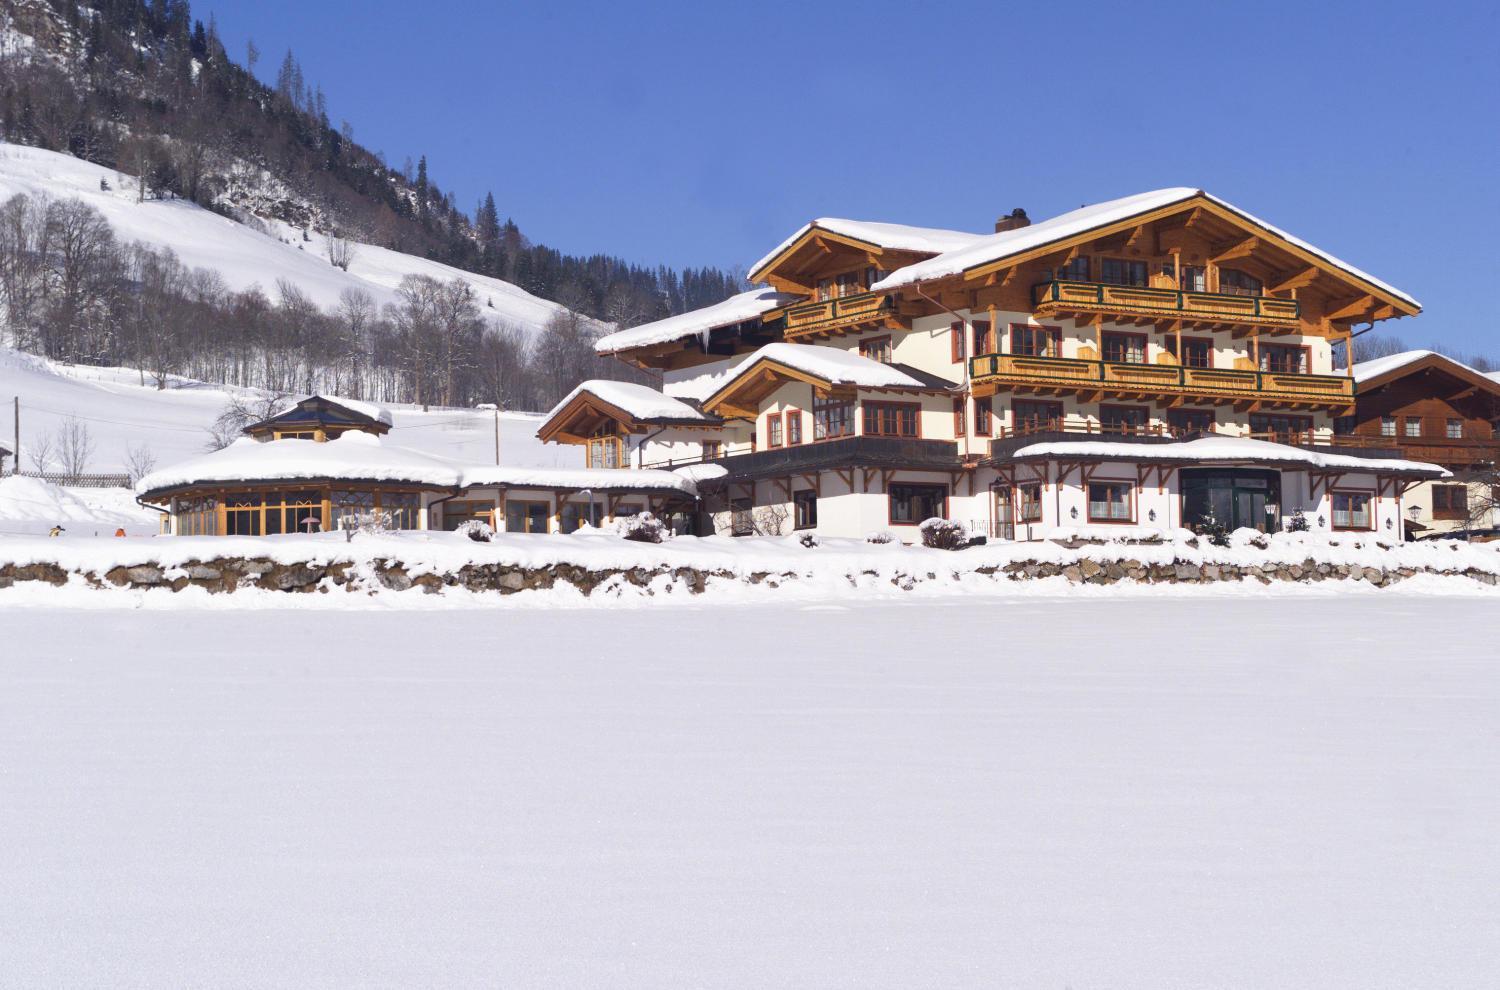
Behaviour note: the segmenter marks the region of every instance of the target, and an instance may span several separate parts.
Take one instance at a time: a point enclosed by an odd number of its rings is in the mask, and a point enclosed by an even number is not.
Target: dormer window
[[[587,466],[592,469],[609,469],[620,468],[624,466],[622,438],[613,434],[607,434],[602,432],[590,437],[587,443]]]

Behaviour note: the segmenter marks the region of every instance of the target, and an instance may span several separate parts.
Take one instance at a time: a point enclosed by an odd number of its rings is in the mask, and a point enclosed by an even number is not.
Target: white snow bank
[[[713,305],[609,334],[595,341],[595,351],[601,355],[703,335],[712,330],[752,320],[769,311],[797,301],[800,297],[765,288],[760,288],[741,293]]]
[[[1189,441],[1161,444],[1144,444],[1106,441],[1050,442],[1027,445],[1015,451],[1013,457],[1017,459],[1033,459],[1079,457],[1138,460],[1168,460],[1188,462],[1251,461],[1270,461],[1303,464],[1311,467],[1357,471],[1405,473],[1430,477],[1447,477],[1450,473],[1439,466],[1429,463],[1387,458],[1367,458],[1336,454],[1248,438],[1226,437],[1206,437]]]
[[[0,533],[11,535],[46,533],[53,525],[62,525],[66,531],[80,535],[110,535],[118,528],[123,528],[131,535],[154,535],[158,530],[157,513],[137,506],[127,489],[72,489],[59,486],[38,478],[10,475],[0,479]]]
[[[609,380],[596,379],[583,381],[555,405],[544,419],[550,420],[581,394],[587,393],[641,421],[680,420],[694,422],[710,422],[714,419],[688,403],[641,384]]]
[[[1026,227],[982,236],[974,243],[899,269],[871,287],[879,292],[958,274],[979,266],[988,264],[1148,212],[1202,196],[1231,211],[1250,223],[1320,258],[1335,267],[1415,306],[1420,305],[1415,298],[1322,250],[1202,190],[1188,187],[1175,187],[1133,195],[1070,211]]]
[[[463,468],[461,482],[464,487],[550,488],[605,491],[612,490],[657,490],[676,491],[693,497],[698,493],[691,478],[672,471],[649,469],[555,469],[494,466]]]
[[[403,482],[441,488],[456,487],[462,480],[460,465],[401,447],[370,434],[354,431],[325,442],[297,439],[285,439],[262,443],[249,438],[241,438],[225,448],[148,474],[137,482],[136,491],[142,494],[196,483],[211,482],[298,480],[320,479]]]
[[[863,221],[826,217],[809,221],[751,266],[750,273],[758,272],[799,239],[813,229],[820,229],[886,249],[935,254],[961,249],[984,239],[987,235],[940,228],[921,227],[882,222]]]

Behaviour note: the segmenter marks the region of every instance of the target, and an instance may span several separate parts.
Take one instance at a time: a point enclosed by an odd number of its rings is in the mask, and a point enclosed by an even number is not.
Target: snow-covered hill
[[[161,467],[205,452],[210,427],[234,394],[257,394],[180,379],[165,391],[143,383],[139,372],[124,369],[61,365],[0,347],[0,444],[10,448],[14,432],[12,397],[20,397],[22,464],[28,471],[34,467],[27,450],[39,435],[55,435],[70,414],[88,426],[97,451],[87,467],[92,472],[124,472],[130,447],[148,447]],[[476,410],[443,410],[394,405],[392,441],[432,454],[475,464],[494,462],[494,413]],[[541,417],[532,413],[501,413],[501,460],[511,466],[581,467],[581,457],[576,448],[541,444],[535,436]]]
[[[120,239],[171,248],[186,265],[217,270],[230,288],[238,290],[257,284],[274,298],[278,280],[287,278],[323,308],[332,309],[345,289],[361,288],[381,304],[393,301],[402,277],[417,273],[443,280],[462,279],[471,285],[482,313],[495,326],[509,326],[534,333],[564,308],[501,280],[372,245],[355,243],[353,260],[346,273],[328,260],[324,238],[316,233],[303,242],[301,232],[282,224],[270,224],[285,240],[181,200],[137,200],[136,178],[60,153],[0,142],[0,202],[20,193],[80,199],[101,211]],[[101,189],[101,179],[111,188]]]

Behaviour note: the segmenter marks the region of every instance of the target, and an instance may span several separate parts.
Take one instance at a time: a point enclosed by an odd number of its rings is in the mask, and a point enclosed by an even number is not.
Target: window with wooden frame
[[[954,434],[956,438],[961,438],[967,435],[966,412],[967,401],[960,397],[953,399],[952,403]]]
[[[731,501],[731,535],[737,537],[754,535],[753,501],[749,498],[736,498]]]
[[[1090,275],[1090,259],[1086,256],[1078,256],[1059,267],[1052,270],[1049,274],[1052,279],[1060,281],[1089,281]]]
[[[1016,523],[1033,523],[1040,522],[1042,518],[1042,486],[1040,482],[1028,482],[1015,486]]]
[[[859,341],[858,349],[859,354],[869,359],[887,364],[891,363],[892,351],[891,337],[887,335]]]
[[[1114,363],[1146,364],[1147,338],[1145,334],[1114,332],[1103,333],[1103,361]]]
[[[1312,417],[1301,415],[1257,413],[1250,416],[1250,427],[1252,435],[1261,434],[1284,436],[1311,433],[1313,426]]]
[[[605,506],[601,502],[591,499],[580,501],[571,501],[564,503],[559,514],[560,532],[566,534],[575,532],[580,529],[585,522],[596,528],[602,525]]]
[[[1145,287],[1148,283],[1148,266],[1145,261],[1124,259],[1104,258],[1100,260],[1099,281],[1103,283],[1124,286]]]
[[[1432,486],[1432,497],[1433,515],[1435,519],[1452,520],[1466,520],[1468,516],[1468,486],[1463,484],[1437,484]]]
[[[964,324],[959,321],[955,321],[950,324],[950,354],[952,363],[961,363],[965,358],[965,333]]]
[[[899,483],[890,485],[888,492],[889,509],[888,522],[894,525],[918,525],[930,518],[946,518],[948,490],[947,485]]]
[[[1014,355],[1046,357],[1061,357],[1061,328],[1053,326],[1039,326],[1028,324],[1010,324],[1010,352]]]
[[[770,414],[766,420],[767,444],[769,448],[777,448],[783,446],[783,436],[784,420],[780,412]]]
[[[705,460],[715,460],[723,457],[723,445],[722,441],[716,440],[707,440],[702,442],[701,448],[702,452],[702,458]]]
[[[1015,433],[1020,434],[1035,432],[1041,430],[1062,430],[1064,420],[1064,408],[1062,402],[1034,400],[1012,400],[1012,411]]]
[[[1264,372],[1283,374],[1303,374],[1308,372],[1310,363],[1310,350],[1307,346],[1261,343],[1259,349],[1260,370]]]
[[[1107,523],[1128,523],[1134,521],[1133,506],[1134,483],[1122,481],[1090,481],[1088,485],[1088,517],[1090,522]]]
[[[1150,412],[1148,407],[1140,406],[1101,404],[1099,410],[1101,432],[1114,434],[1137,435],[1146,432],[1149,422]]]
[[[993,398],[987,397],[973,399],[974,411],[974,431],[976,436],[988,437],[992,435],[993,429]]]
[[[788,446],[799,445],[803,442],[803,433],[802,410],[794,408],[790,408],[784,411],[785,427],[785,441]]]
[[[1463,420],[1458,418],[1448,418],[1446,422],[1445,438],[1453,440],[1458,440],[1464,438]]]
[[[912,438],[920,437],[920,406],[916,403],[884,402],[867,402],[863,403],[864,408],[863,419],[863,435]]]
[[[1196,433],[1213,433],[1215,422],[1214,410],[1181,408],[1168,410],[1168,424],[1172,433],[1178,436]]]
[[[996,353],[995,340],[993,326],[989,320],[974,320],[971,324],[972,349],[970,354],[977,356]]]
[[[1207,279],[1206,268],[1202,266],[1189,266],[1185,265],[1180,268],[1179,283],[1180,291],[1207,292]]]
[[[792,499],[793,503],[794,528],[798,530],[815,528],[817,524],[817,493],[812,490],[800,490],[793,493]]]
[[[591,469],[611,469],[624,467],[623,443],[620,437],[611,433],[600,432],[587,440],[587,466]]]
[[[836,278],[836,288],[838,296],[845,297],[860,294],[867,291],[867,286],[865,270],[840,274]]]
[[[1420,417],[1404,417],[1403,423],[1404,429],[1403,435],[1407,438],[1420,438],[1423,434],[1423,425]]]
[[[1383,415],[1380,419],[1380,435],[1384,437],[1391,437],[1393,438],[1397,436],[1397,418],[1392,415]]]
[[[505,505],[505,527],[507,532],[544,533],[549,532],[550,505],[546,502],[523,500],[506,500]]]
[[[1223,294],[1247,296],[1262,296],[1263,285],[1261,280],[1241,270],[1229,268],[1222,268],[1219,273],[1219,292]]]
[[[854,435],[854,403],[851,399],[819,397],[815,395],[813,402],[814,440],[819,441]]]
[[[1369,531],[1375,529],[1373,506],[1373,493],[1361,491],[1335,490],[1332,494],[1332,508],[1333,526],[1335,530]]]
[[[1178,357],[1181,366],[1192,368],[1211,369],[1214,365],[1214,346],[1211,339],[1183,337],[1181,343],[1181,354],[1178,354],[1177,338],[1170,334],[1166,339],[1166,349]]]
[[[487,525],[493,525],[495,504],[487,500],[451,500],[442,503],[442,526],[445,531],[455,531],[461,526],[471,521],[480,521]]]

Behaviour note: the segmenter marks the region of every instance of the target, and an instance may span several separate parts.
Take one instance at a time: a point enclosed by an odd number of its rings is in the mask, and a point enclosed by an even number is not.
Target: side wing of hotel
[[[1304,520],[1312,531],[1367,531],[1390,537],[1455,524],[1467,475],[1495,458],[1500,382],[1426,352],[1335,370],[1334,347],[1358,354],[1357,330],[1421,311],[1412,296],[1201,190],[1179,187],[1117,199],[1033,224],[1019,209],[983,234],[828,218],[808,222],[754,265],[748,277],[763,286],[710,307],[604,336],[597,351],[662,374],[662,389],[610,381],[584,381],[546,416],[540,439],[579,447],[578,471],[459,466],[404,450],[378,409],[313,396],[227,449],[142,479],[140,496],[164,509],[171,532],[265,533],[338,526],[343,515],[381,508],[408,528],[450,528],[477,517],[509,531],[562,532],[633,512],[655,511],[683,533],[744,535],[799,530],[854,537],[887,530],[908,541],[931,516],[957,520],[995,539],[1215,528],[1274,531]]]

